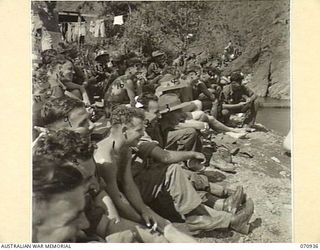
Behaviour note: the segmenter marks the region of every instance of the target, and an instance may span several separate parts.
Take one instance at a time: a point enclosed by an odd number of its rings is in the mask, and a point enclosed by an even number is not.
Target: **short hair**
[[[54,59],[57,55],[57,51],[53,49],[49,49],[47,50],[46,50],[41,53],[42,61],[43,64],[46,65],[50,64]]]
[[[230,77],[230,81],[232,82],[236,82],[241,83],[241,82],[244,78],[244,77],[241,71],[235,71],[231,73]]]
[[[44,125],[48,125],[53,123],[59,120],[63,119],[68,116],[69,112],[75,109],[76,108],[85,108],[84,103],[79,100],[65,96],[61,96],[63,97],[54,98],[49,100],[45,103],[44,104],[41,110],[41,118],[43,122]]]
[[[128,68],[136,66],[137,64],[141,64],[142,66],[142,62],[139,58],[135,57],[132,57],[134,58],[129,58],[131,59],[126,60],[126,67]]]
[[[111,116],[111,124],[112,126],[117,125],[122,125],[131,124],[134,117],[143,120],[145,119],[144,111],[138,108],[128,107],[127,107],[124,105],[120,105],[112,111]]]
[[[57,65],[61,64],[61,65],[67,62],[71,62],[72,64],[72,61],[64,55],[60,54],[57,55],[51,59],[50,63],[47,64],[48,69],[49,69],[53,70]]]
[[[33,71],[32,78],[32,85],[33,89],[32,93],[34,93],[37,91],[35,90],[39,90],[43,89],[43,86],[47,86],[48,84],[48,79],[47,70],[45,66],[43,66],[39,68],[38,69]]]
[[[72,160],[75,162],[76,159],[81,159],[85,160],[92,157],[96,146],[91,140],[89,134],[85,135],[69,130],[65,129],[61,129],[57,131],[51,131],[41,136],[37,141],[33,148],[33,156],[43,156],[49,159],[56,160],[56,159],[65,160]]]
[[[50,200],[53,195],[62,193],[70,191],[76,188],[81,185],[83,181],[83,177],[80,171],[75,168],[72,164],[57,159],[53,161],[52,160],[42,156],[38,156],[33,158],[33,197],[37,200]]]
[[[143,105],[143,109],[148,109],[148,106],[150,101],[154,101],[156,102],[158,101],[158,97],[154,94],[150,93],[142,93],[138,98],[138,100],[137,101]]]

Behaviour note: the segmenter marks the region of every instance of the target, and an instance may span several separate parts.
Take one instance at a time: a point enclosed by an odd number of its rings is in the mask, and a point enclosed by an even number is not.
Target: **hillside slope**
[[[189,48],[189,52],[218,55],[222,53],[224,48],[230,40],[239,47],[242,55],[231,63],[224,69],[224,73],[229,74],[231,71],[240,69],[246,73],[252,73],[252,80],[249,84],[259,96],[267,96],[280,99],[290,99],[290,73],[289,69],[290,63],[289,24],[290,5],[289,0],[226,0],[224,1],[212,1],[202,2],[204,7],[199,15],[200,19],[197,33]],[[57,8],[60,10],[75,10],[81,5],[80,13],[93,13],[100,15],[107,13],[125,12],[129,10],[127,2],[118,3],[100,2],[78,2],[58,2]],[[166,9],[167,4],[136,2],[131,2],[132,12],[133,17],[136,11],[140,16],[139,20],[143,19],[140,13],[148,13],[139,11],[139,9],[143,8],[150,11],[155,5],[157,13],[164,12],[169,16],[170,10]],[[173,54],[177,53],[179,49],[171,43],[172,39],[167,38],[158,47]],[[134,23],[140,21],[129,18],[125,27],[133,27],[133,29],[139,29],[140,24]],[[157,33],[161,32],[156,21],[147,25],[156,26],[152,30]],[[130,37],[131,44],[138,44],[134,37]],[[119,41],[118,45],[127,42],[124,38],[123,41]]]
[[[247,73],[252,73],[253,76],[249,86],[253,88],[259,96],[267,96],[282,99],[290,99],[290,73],[289,68],[290,64],[289,23],[290,6],[288,0],[269,0],[267,1],[230,1],[214,3],[215,2],[208,3],[212,15],[206,15],[203,19],[201,26],[201,34],[198,40],[193,46],[194,50],[199,51],[204,48],[210,53],[217,54],[221,54],[224,48],[229,40],[238,45],[242,55],[230,64],[224,69],[224,73],[229,74],[231,71],[240,69]]]

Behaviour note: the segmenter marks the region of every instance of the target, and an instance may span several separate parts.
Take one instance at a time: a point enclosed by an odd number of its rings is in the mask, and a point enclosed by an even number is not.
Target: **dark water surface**
[[[260,101],[262,107],[260,107],[257,117],[257,123],[259,123],[263,124],[266,128],[271,129],[276,131],[280,134],[284,136],[287,135],[290,129],[290,101],[286,100],[280,100],[269,98],[261,98]]]

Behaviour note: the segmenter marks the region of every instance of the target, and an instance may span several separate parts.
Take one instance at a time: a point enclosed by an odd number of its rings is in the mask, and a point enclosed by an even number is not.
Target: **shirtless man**
[[[117,106],[123,104],[130,104],[133,108],[135,105],[135,99],[134,99],[137,94],[137,87],[132,79],[139,73],[142,65],[140,60],[136,58],[132,58],[127,61],[128,66],[124,75],[120,76],[113,81],[108,88],[106,92],[104,97],[106,108],[109,113]]]
[[[142,110],[120,106],[112,112],[111,120],[112,126],[110,136],[102,141],[98,143],[98,148],[94,155],[94,157],[97,163],[101,164],[99,171],[99,173],[106,182],[106,189],[109,193],[120,213],[124,217],[137,222],[146,224],[149,227],[157,223],[164,228],[169,222],[160,217],[145,205],[135,184],[131,172],[131,167],[130,165],[132,156],[131,147],[136,146],[140,139],[144,134],[144,114]]]
[[[178,241],[183,242],[194,242],[194,240],[175,229],[170,222],[157,214],[149,207],[144,203],[139,191],[133,179],[131,169],[132,151],[131,147],[136,147],[140,139],[144,134],[144,112],[138,109],[126,107],[122,104],[112,112],[111,121],[112,126],[109,137],[101,141],[97,144],[98,148],[94,155],[96,162],[99,163],[98,174],[102,177],[106,184],[105,188],[113,201],[120,215],[127,219],[147,226],[164,234],[169,241],[172,241],[168,232],[169,229],[173,235],[176,235]]]

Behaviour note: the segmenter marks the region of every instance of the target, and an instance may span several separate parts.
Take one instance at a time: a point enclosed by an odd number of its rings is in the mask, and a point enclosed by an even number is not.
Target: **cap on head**
[[[104,50],[99,50],[96,55],[95,58],[95,60],[99,60],[100,57],[107,55],[109,56],[109,55],[108,51]]]

